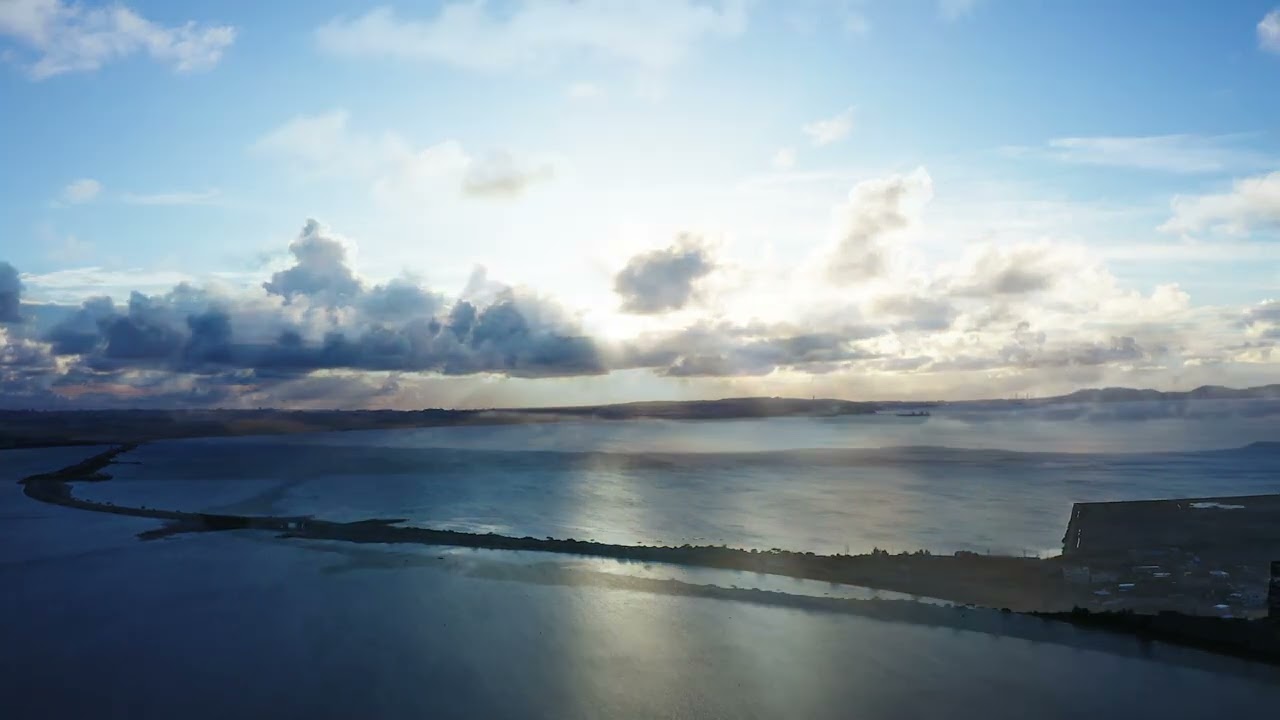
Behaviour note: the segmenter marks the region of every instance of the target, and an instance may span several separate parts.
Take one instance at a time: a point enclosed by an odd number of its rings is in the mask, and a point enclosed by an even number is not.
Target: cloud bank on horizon
[[[755,394],[884,398],[973,398],[1117,385],[1167,389],[1280,382],[1280,138],[1262,120],[1280,99],[1246,90],[1280,83],[1274,7],[1203,18],[1194,3],[1173,7],[1166,43],[1230,57],[1252,50],[1248,73],[1222,60],[1223,75],[1194,87],[1152,89],[1153,109],[1120,116],[1077,110],[1112,91],[1105,77],[1061,85],[1075,124],[1062,120],[1066,105],[1029,113],[1027,103],[1058,102],[1020,84],[987,89],[979,110],[959,106],[942,91],[987,71],[971,52],[996,37],[992,24],[1021,22],[1028,9],[991,1],[859,6],[856,33],[831,5],[662,0],[635,6],[604,1],[524,0],[506,6],[448,1],[432,12],[389,7],[336,16],[314,8],[298,33],[302,59],[252,41],[254,28],[282,20],[271,13],[188,20],[176,10],[47,0],[0,3],[0,57],[9,67],[3,90],[21,98],[14,135],[1,141],[29,171],[2,168],[0,300],[0,407],[397,407],[555,404]],[[939,91],[902,102],[896,92],[829,67],[812,75],[797,46],[868,61],[888,51],[907,22],[939,46],[933,66],[909,60],[885,77]],[[83,101],[56,90],[69,81],[123,91],[139,103],[94,120]],[[1099,39],[1099,54],[1115,64],[1142,60],[1112,37]],[[1182,127],[1171,123],[1160,93],[1182,93]],[[161,106],[150,83],[170,86],[184,107]],[[1144,26],[1133,10],[1116,10],[1107,27]],[[1231,95],[1189,109],[1191,91],[1224,92]],[[785,72],[754,71],[748,56],[772,58]],[[297,79],[284,89],[256,77],[278,70]],[[218,123],[229,97],[254,99]]]

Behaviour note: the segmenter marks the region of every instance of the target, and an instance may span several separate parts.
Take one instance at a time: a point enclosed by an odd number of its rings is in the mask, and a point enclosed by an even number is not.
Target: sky
[[[1280,382],[1280,7],[1273,1],[1123,3],[1106,0],[523,0],[311,3],[0,0],[0,407],[486,407],[773,395],[882,399],[955,399],[1054,394],[1103,385],[1183,390],[1206,384],[1249,386]]]

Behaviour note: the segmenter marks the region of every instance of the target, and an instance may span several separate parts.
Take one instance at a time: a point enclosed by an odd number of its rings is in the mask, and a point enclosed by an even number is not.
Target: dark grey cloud
[[[68,317],[53,327],[46,335],[44,339],[51,344],[53,352],[58,355],[79,355],[92,353],[106,342],[103,336],[103,324],[115,317],[116,313],[114,302],[108,297],[95,297],[87,300]]]
[[[183,356],[186,361],[199,365],[211,364],[216,365],[231,363],[234,357],[230,314],[218,307],[211,307],[201,313],[189,315],[186,319],[188,334],[183,346]]]
[[[347,303],[362,291],[361,283],[348,264],[347,249],[341,240],[329,235],[315,219],[308,219],[299,235],[290,245],[289,249],[294,259],[294,265],[287,269],[275,273],[262,287],[269,293],[280,296],[290,302],[300,295],[330,305],[339,305]]]
[[[707,247],[696,237],[683,233],[672,247],[635,255],[615,277],[614,290],[622,299],[622,308],[625,312],[639,314],[653,314],[683,309],[696,296],[695,284],[715,269],[715,264]]]
[[[276,382],[295,379],[320,370],[419,372],[458,375],[489,373],[520,377],[546,377],[603,373],[609,369],[596,342],[584,336],[573,321],[550,301],[491,282],[480,268],[467,286],[476,299],[446,303],[442,296],[405,277],[367,288],[346,264],[345,250],[310,221],[292,248],[297,261],[294,267],[276,274],[265,287],[270,296],[219,296],[184,283],[161,295],[134,293],[122,308],[107,298],[93,298],[69,314],[42,337],[53,354],[76,357],[77,366],[103,380],[104,374],[132,370],[199,374],[206,384]]]
[[[307,340],[292,332],[282,334],[275,343],[264,348],[241,348],[237,353],[238,359],[260,372],[281,375],[299,374],[322,369],[340,369],[426,372],[454,375],[489,373],[520,377],[552,377],[603,373],[608,370],[593,339],[538,323],[519,300],[507,299],[480,309],[465,301],[458,301],[444,320],[415,318],[399,326],[375,324],[361,331],[343,330],[330,331],[317,340]]]
[[[102,356],[107,361],[145,361],[169,357],[175,354],[185,344],[185,332],[171,324],[171,313],[162,298],[154,298],[135,291],[131,295],[125,314],[112,317],[103,324],[102,331],[105,341]]]
[[[21,310],[21,300],[22,286],[17,269],[7,262],[0,262],[0,323],[18,323],[22,321]]]

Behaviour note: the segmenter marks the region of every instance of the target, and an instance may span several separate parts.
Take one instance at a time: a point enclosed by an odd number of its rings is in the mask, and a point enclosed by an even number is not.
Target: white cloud
[[[504,151],[494,151],[480,158],[472,157],[457,140],[448,139],[420,149],[397,133],[388,131],[377,134],[363,133],[350,128],[348,111],[338,109],[317,115],[296,117],[258,140],[253,147],[255,151],[279,157],[293,163],[300,172],[314,178],[339,178],[370,182],[373,197],[383,203],[419,205],[428,198],[460,194],[488,197],[516,197],[534,184],[550,179],[554,174],[554,165],[550,161],[527,158]]]
[[[123,5],[95,8],[61,0],[7,0],[0,4],[0,36],[8,36],[36,56],[26,68],[32,78],[38,80],[69,72],[95,70],[110,62],[142,52],[180,72],[208,69],[217,64],[226,48],[235,41],[236,28],[226,25],[201,24],[191,21],[175,26],[165,26],[150,21]]]
[[[290,159],[307,174],[321,176],[367,175],[400,158],[414,153],[409,143],[394,133],[384,133],[378,136],[356,133],[349,128],[350,115],[345,109],[336,109],[316,115],[297,116],[259,139],[253,146],[254,150]]]
[[[994,241],[985,232],[956,232],[943,205],[928,205],[934,186],[927,170],[861,179],[838,210],[837,238],[819,259],[837,282],[808,282],[784,252],[737,258],[718,249],[712,257],[692,243],[620,258],[607,275],[641,315],[627,323],[606,299],[590,325],[572,326],[574,339],[565,349],[599,349],[599,356],[572,355],[565,372],[596,372],[605,368],[645,368],[625,377],[601,380],[601,388],[663,382],[667,376],[700,377],[683,386],[692,394],[822,394],[951,398],[1033,391],[1042,394],[1093,385],[1126,385],[1184,389],[1201,383],[1260,384],[1273,377],[1280,358],[1280,304],[1273,302],[1237,307],[1195,306],[1184,289],[1170,282],[1137,291],[1111,273],[1098,249],[1053,237]],[[272,275],[267,289],[289,299],[263,295],[261,281],[215,298],[229,309],[237,343],[275,343],[293,328],[313,351],[335,327],[347,335],[328,360],[363,369],[351,378],[380,383],[367,368],[397,367],[400,344],[380,332],[364,334],[363,319],[407,305],[442,310],[442,294],[408,281],[392,281],[379,290],[356,273],[347,250],[335,255],[333,243],[298,242],[293,269]],[[140,285],[177,282],[184,277],[84,270],[22,278],[36,301],[107,293],[118,298]],[[456,193],[471,167],[460,145],[446,142],[396,158],[411,177],[397,185],[387,166],[373,169],[397,189],[420,188],[442,172]],[[170,307],[169,325],[186,334],[192,289],[158,287],[159,298],[137,300],[141,320],[155,307]],[[483,306],[504,292],[477,275],[460,296]],[[382,145],[346,128],[334,137],[361,147]],[[505,332],[519,322],[497,314],[490,329]],[[344,294],[368,299],[337,310],[333,306]],[[318,391],[317,402],[340,402],[338,391]],[[555,285],[561,301],[573,297],[573,288]],[[625,263],[631,270],[620,283],[612,271]],[[493,365],[463,365],[458,371],[483,371]],[[575,307],[595,312],[589,300],[572,300]],[[310,223],[299,238],[320,237]],[[939,196],[946,201],[946,181],[939,183]],[[502,395],[490,405],[513,402]]]
[[[814,121],[803,126],[803,132],[810,137],[812,144],[816,146],[823,146],[831,144],[846,138],[851,132],[853,125],[854,108],[850,107],[833,117]]]
[[[1042,153],[1051,159],[1074,164],[1130,168],[1188,174],[1213,173],[1242,168],[1249,169],[1270,165],[1276,159],[1252,150],[1239,147],[1240,136],[1206,136],[1183,134],[1153,136],[1120,136],[1070,137],[1051,139],[1043,151],[1027,148],[1009,148],[1014,155]]]
[[[61,195],[62,202],[70,204],[80,204],[92,201],[100,194],[102,187],[100,182],[91,178],[82,178],[69,183],[64,189]]]
[[[775,168],[785,170],[794,167],[796,160],[796,152],[794,148],[788,147],[778,148],[772,159],[772,163]]]
[[[745,3],[738,0],[716,2],[693,0],[649,0],[645,2],[619,2],[612,0],[520,0],[508,13],[484,2],[454,2],[446,5],[433,17],[425,19],[403,18],[385,6],[357,18],[335,18],[316,31],[319,47],[334,54],[353,57],[380,57],[444,63],[475,70],[500,70],[553,62],[574,54],[584,53],[650,68],[667,68],[680,60],[704,37],[737,35],[746,27]]]
[[[178,191],[155,193],[125,193],[120,196],[122,201],[127,204],[150,206],[175,206],[206,205],[213,204],[221,198],[221,193],[217,188],[204,191]]]
[[[589,82],[577,82],[572,84],[567,88],[566,93],[570,98],[577,100],[581,100],[602,97],[605,92],[598,86]]]
[[[881,277],[891,270],[893,249],[886,241],[896,233],[916,224],[933,195],[933,181],[927,170],[921,167],[909,173],[867,180],[858,183],[850,190],[847,201],[835,209],[836,225],[832,245],[823,254],[828,279],[838,285],[847,285]]]
[[[977,4],[978,0],[937,0],[937,11],[939,16],[943,19],[949,21],[956,20],[971,13]]]
[[[467,179],[467,174],[474,161],[457,140],[446,140],[421,149],[409,150],[403,154],[392,157],[386,165],[375,170],[372,191],[373,196],[379,203],[412,207],[437,198],[455,195],[462,191]]]
[[[1257,25],[1257,33],[1259,46],[1264,50],[1280,54],[1280,8],[1268,13]]]
[[[1195,196],[1176,196],[1171,203],[1173,214],[1160,228],[1166,232],[1189,233],[1209,229],[1217,229],[1233,234],[1245,234],[1258,227],[1280,227],[1280,170],[1269,174],[1236,180],[1230,192]]]

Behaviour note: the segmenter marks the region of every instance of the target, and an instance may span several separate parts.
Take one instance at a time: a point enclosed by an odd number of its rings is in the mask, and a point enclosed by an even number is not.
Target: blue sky
[[[435,394],[525,402],[556,396],[629,400],[634,393],[680,396],[812,388],[843,396],[1059,390],[1100,381],[1168,387],[1214,379],[1236,384],[1280,380],[1271,356],[1280,290],[1280,14],[1273,1],[1232,3],[969,0],[755,2],[540,0],[476,3],[69,3],[58,0],[3,0],[0,4],[0,157],[0,259],[18,270],[27,322],[6,328],[6,343],[58,359],[31,398],[72,383],[167,402],[174,390],[228,384],[284,398],[253,361],[194,371],[166,356],[125,364],[105,333],[95,351],[59,353],[49,334],[88,298],[104,294],[123,304],[135,289],[172,306],[171,287],[186,280],[218,308],[261,301],[266,279],[306,263],[291,247],[312,238],[345,250],[335,263],[370,289],[400,278],[443,298],[431,311],[443,313],[483,285],[491,304],[518,297],[528,324],[554,307],[552,334],[592,338],[610,359],[590,373],[524,372],[493,362],[444,371],[441,360],[310,362],[281,385],[340,375],[378,393],[343,396],[358,404],[416,403]],[[282,327],[359,337],[377,322],[361,315],[322,324],[298,308],[321,304],[313,287],[262,306],[230,334],[258,348]],[[830,344],[823,353],[794,356],[787,339],[815,336]],[[667,348],[663,363],[616,360],[653,343]],[[629,266],[640,282],[644,302],[623,295],[618,277]],[[387,379],[432,390],[387,390]],[[182,311],[166,306],[186,343]]]

